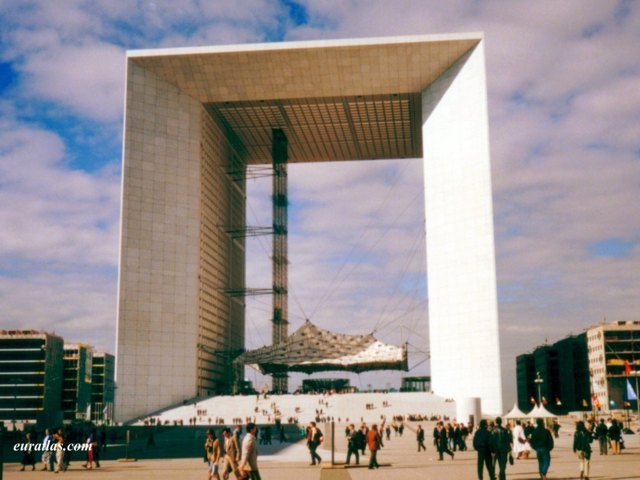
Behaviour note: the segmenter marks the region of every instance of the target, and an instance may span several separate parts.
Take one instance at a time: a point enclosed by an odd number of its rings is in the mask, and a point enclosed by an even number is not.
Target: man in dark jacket
[[[546,476],[550,465],[551,458],[550,453],[554,446],[553,438],[551,432],[545,427],[543,419],[537,419],[537,425],[531,434],[530,445],[536,452],[541,480],[547,480]]]
[[[611,442],[611,449],[613,455],[619,455],[620,453],[621,430],[620,426],[617,421],[618,420],[613,419],[611,425],[608,430],[608,436]]]
[[[322,460],[316,451],[322,440],[323,435],[320,429],[316,427],[316,423],[312,421],[309,426],[307,433],[306,441],[311,455],[311,465],[316,465],[316,463],[321,464]]]
[[[608,428],[603,418],[598,425],[595,430],[595,435],[599,442],[600,451],[600,455],[608,455]]]
[[[426,447],[424,444],[425,435],[424,430],[421,425],[417,425],[416,437],[418,445],[418,452],[422,450],[426,451]]]
[[[347,433],[348,450],[346,460],[346,464],[349,465],[350,464],[351,454],[355,455],[355,461],[356,465],[359,465],[359,450],[361,449],[364,442],[364,436],[360,430],[356,430],[354,424],[350,424],[348,428]]]
[[[495,455],[496,461],[499,467],[499,480],[506,480],[506,468],[508,457],[512,449],[512,437],[511,433],[502,427],[502,421],[501,417],[497,417],[495,421],[496,426],[492,432],[491,445],[491,450]]]
[[[584,422],[580,421],[576,423],[576,431],[574,435],[573,448],[573,452],[577,454],[580,461],[580,479],[589,480],[590,465],[591,451],[592,453],[591,447],[592,435],[586,428]]]
[[[494,468],[492,459],[491,444],[491,434],[487,428],[487,421],[483,419],[479,424],[479,428],[475,433],[473,439],[473,447],[478,452],[477,457],[477,470],[478,480],[482,480],[484,467],[485,465],[488,472],[490,480],[495,478]]]

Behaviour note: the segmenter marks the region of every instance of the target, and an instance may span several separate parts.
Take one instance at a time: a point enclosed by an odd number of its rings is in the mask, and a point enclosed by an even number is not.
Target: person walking
[[[494,480],[495,476],[494,465],[493,466],[491,447],[491,434],[488,430],[487,425],[487,421],[484,419],[480,421],[478,430],[475,433],[473,437],[473,446],[477,453],[477,474],[478,480],[483,480],[483,476],[484,468],[486,467],[489,476],[489,480]]]
[[[64,439],[63,432],[62,428],[59,428],[53,436],[53,442],[55,445],[55,460],[56,462],[54,472],[57,473],[61,470],[65,471],[65,465],[63,464],[64,458]]]
[[[576,432],[574,433],[573,450],[577,455],[580,461],[579,467],[580,471],[580,479],[589,480],[590,464],[590,460],[592,451],[591,447],[592,437],[591,433],[586,428],[584,422],[578,421],[576,427]]]
[[[608,428],[605,423],[604,419],[600,419],[600,423],[598,425],[595,430],[595,435],[599,443],[599,447],[600,455],[608,455]]]
[[[346,436],[348,444],[347,443],[348,452],[347,450],[346,464],[349,466],[352,454],[355,456],[355,464],[359,466],[359,451],[361,447],[361,443],[363,440],[363,436],[360,431],[355,429],[355,424],[350,424],[347,430],[347,434]]]
[[[369,430],[368,425],[367,427],[366,423],[362,423],[360,429],[361,433],[363,434],[364,440],[361,444],[361,455],[364,456],[366,455],[367,438]]]
[[[516,459],[528,458],[528,450],[527,439],[523,428],[520,420],[516,420],[516,425],[512,431],[512,436],[513,452],[516,456]]]
[[[86,461],[83,465],[83,468],[93,469],[93,464],[95,459],[94,456],[95,448],[97,441],[95,438],[95,430],[92,430],[88,436],[85,443],[89,446],[88,447]]]
[[[43,466],[42,471],[46,471],[50,468],[52,470],[54,469],[50,467],[51,456],[52,457],[50,448],[52,443],[53,437],[48,429],[45,428],[43,441],[42,446],[43,451],[42,456],[42,460]]]
[[[221,454],[220,440],[217,438],[213,429],[209,429],[207,432],[207,438],[204,445],[205,453],[209,468],[208,469],[208,479],[211,480],[213,479],[220,480],[219,471],[219,462]]]
[[[491,434],[491,442],[492,440],[491,450],[495,455],[495,459],[499,469],[499,480],[506,480],[506,469],[508,457],[511,453],[513,444],[512,441],[512,434],[502,426],[502,417],[497,417],[495,421],[495,427]],[[494,467],[494,473],[495,471],[495,465]]]
[[[550,453],[554,447],[554,442],[552,434],[544,425],[544,420],[539,418],[536,422],[537,426],[532,432],[530,442],[531,446],[536,452],[540,476],[542,480],[546,480],[549,467],[550,467],[551,457]]]
[[[418,453],[422,450],[426,451],[426,447],[424,443],[425,437],[425,433],[421,425],[420,424],[417,426],[416,437],[418,445]]]
[[[317,453],[317,449],[323,439],[323,435],[320,429],[316,427],[316,423],[312,421],[309,425],[306,438],[308,448],[310,452],[311,458],[311,465],[316,465],[316,460],[318,465],[321,465],[322,459]]]
[[[616,419],[612,419],[611,425],[608,429],[608,436],[611,442],[612,455],[620,455],[621,451],[620,447],[621,437],[621,429]]]
[[[25,471],[26,466],[32,466],[32,471],[35,470],[35,466],[36,462],[35,460],[34,445],[31,439],[31,433],[27,433],[26,436],[25,448],[22,460],[21,462],[22,466],[21,471]]]
[[[248,423],[246,428],[247,432],[242,442],[242,452],[240,462],[238,468],[241,473],[244,473],[245,478],[252,480],[261,480],[257,460],[258,454],[256,438],[257,428],[254,423]]]
[[[230,428],[226,427],[223,429],[224,447],[223,475],[223,480],[228,480],[229,476],[230,469],[238,479],[240,475],[238,468],[238,463],[240,459],[240,446],[236,435],[232,434]]]
[[[367,444],[371,453],[369,464],[368,468],[371,469],[380,467],[377,461],[377,453],[383,446],[382,438],[378,430],[377,424],[373,424],[371,428],[367,434]]]
[[[434,431],[434,442],[436,446],[439,456],[439,461],[443,461],[443,454],[446,453],[451,456],[452,461],[454,458],[454,453],[449,450],[448,445],[448,440],[447,431],[445,430],[443,422],[438,422]]]

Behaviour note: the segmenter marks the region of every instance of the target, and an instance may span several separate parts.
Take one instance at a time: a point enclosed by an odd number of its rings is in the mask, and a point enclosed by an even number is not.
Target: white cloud
[[[117,261],[118,236],[119,172],[109,168],[92,174],[68,168],[64,162],[64,146],[60,138],[50,132],[36,128],[11,122],[1,122],[0,127],[0,217],[0,260],[15,257],[29,261],[36,261],[114,267]]]

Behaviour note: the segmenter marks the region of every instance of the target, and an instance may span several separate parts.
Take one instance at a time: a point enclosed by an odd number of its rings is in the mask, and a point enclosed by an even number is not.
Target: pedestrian
[[[371,455],[368,468],[371,469],[380,467],[377,461],[377,453],[383,446],[382,438],[379,432],[376,424],[373,424],[367,435],[367,444],[371,453]]]
[[[576,431],[574,435],[573,448],[574,453],[576,453],[580,461],[579,467],[580,471],[580,479],[589,480],[590,460],[592,451],[591,447],[592,437],[591,433],[586,428],[584,422],[578,421],[576,427]]]
[[[91,448],[94,462],[95,462],[96,468],[100,468],[100,456],[101,442],[100,437],[96,429],[94,427],[92,430],[92,435],[93,439],[91,444]]]
[[[360,430],[363,434],[364,440],[361,444],[361,455],[364,456],[366,455],[366,448],[369,429],[366,423],[362,423],[361,426]]]
[[[58,428],[56,432],[53,436],[53,440],[55,447],[55,459],[56,463],[54,472],[57,473],[61,470],[65,471],[64,458],[64,437],[62,428]]]
[[[484,419],[480,421],[478,430],[475,433],[473,437],[473,446],[477,453],[477,472],[478,480],[482,480],[485,466],[489,476],[489,480],[493,480],[495,478],[494,467],[492,459],[491,444],[491,434],[488,430],[487,425],[487,421]]]
[[[553,434],[556,439],[559,438],[559,429],[561,428],[557,420],[554,420],[552,426]]]
[[[620,455],[621,451],[620,447],[621,437],[621,429],[616,419],[611,420],[611,425],[608,429],[608,436],[610,440],[611,444],[612,455]]]
[[[46,471],[49,469],[52,453],[50,449],[52,443],[53,437],[48,429],[45,428],[43,441],[42,446],[43,453],[42,454],[42,460],[43,466],[42,471]],[[50,469],[53,470],[53,468]]]
[[[95,434],[95,429],[92,429],[85,442],[88,446],[87,455],[85,464],[83,464],[83,468],[93,469],[93,464],[95,459],[94,457],[95,449],[97,445],[97,440]]]
[[[506,480],[506,469],[508,458],[511,453],[513,444],[512,441],[512,434],[502,426],[502,421],[501,417],[497,417],[495,421],[495,427],[491,434],[491,450],[495,457],[496,462],[499,468],[499,480]],[[494,473],[495,471],[495,465],[494,467]]]
[[[247,432],[242,442],[242,452],[240,462],[238,468],[242,475],[251,480],[261,480],[261,477],[259,473],[257,461],[258,453],[255,435],[257,432],[257,426],[253,423],[248,423],[246,428]]]
[[[537,425],[531,435],[530,443],[532,448],[536,451],[540,476],[542,480],[547,480],[547,473],[550,466],[551,458],[550,453],[554,446],[554,441],[551,432],[545,427],[543,419],[537,419],[536,423]]]
[[[434,442],[436,446],[439,456],[439,461],[443,461],[443,454],[446,453],[451,456],[452,461],[454,458],[454,453],[449,450],[448,445],[448,437],[447,432],[442,421],[441,421],[436,424],[436,428],[434,430]]]
[[[424,430],[420,424],[417,426],[416,437],[418,445],[418,452],[422,450],[426,451],[426,447],[424,443],[425,435]]]
[[[224,480],[228,480],[230,471],[232,471],[237,478],[240,478],[240,474],[238,468],[238,463],[240,460],[240,446],[237,437],[231,433],[230,428],[226,427],[223,429],[224,447],[223,478]]]
[[[220,480],[219,471],[219,463],[221,452],[220,442],[218,438],[216,438],[215,432],[212,428],[207,431],[207,438],[204,445],[205,455],[206,460],[208,463],[208,479],[211,480],[213,479]]]
[[[26,440],[24,448],[25,448],[21,464],[22,464],[21,472],[25,470],[26,466],[32,466],[32,471],[35,470],[35,460],[34,445],[31,439],[31,433],[26,433]]]
[[[306,435],[306,440],[307,444],[311,457],[311,465],[316,465],[316,460],[318,465],[320,465],[323,459],[318,455],[316,450],[320,444],[323,440],[323,435],[320,429],[316,427],[316,423],[312,421],[309,425]]]
[[[526,436],[520,420],[516,420],[516,425],[512,431],[512,436],[513,452],[516,456],[516,459],[528,458],[529,453],[529,449]]]
[[[387,424],[385,428],[386,437],[388,441],[390,440],[391,432],[391,426]]]
[[[600,423],[598,425],[595,430],[595,435],[599,442],[599,447],[600,455],[608,455],[608,428],[605,423],[604,419],[600,419]]]
[[[356,430],[354,424],[350,424],[347,429],[347,451],[346,464],[349,465],[352,454],[355,456],[355,464],[359,466],[359,451],[361,447],[361,443],[363,442],[363,436],[361,430]]]

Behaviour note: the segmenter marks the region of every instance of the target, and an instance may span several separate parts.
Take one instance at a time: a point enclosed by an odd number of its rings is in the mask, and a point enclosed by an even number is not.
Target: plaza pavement
[[[259,460],[261,475],[264,480],[353,480],[388,479],[453,480],[476,479],[476,455],[468,441],[470,451],[456,453],[453,461],[447,455],[443,461],[438,461],[430,434],[434,426],[433,422],[421,422],[427,433],[427,452],[417,453],[414,431],[416,423],[410,423],[403,437],[391,436],[379,454],[379,463],[388,465],[376,470],[367,470],[366,465],[358,468],[330,468],[331,452],[324,447],[318,450],[323,459],[323,468],[309,466],[309,454],[303,442],[295,443],[273,455],[266,454],[270,447],[260,446],[261,454]],[[79,479],[141,480],[145,479],[162,480],[169,479],[188,480],[207,479],[205,464],[198,457],[188,459],[148,460],[126,463],[115,461],[103,461],[101,470],[85,471],[78,460],[73,462],[70,470],[55,476]],[[620,456],[600,456],[595,441],[591,467],[591,480],[640,480],[640,434],[625,436],[627,447]],[[572,445],[573,424],[564,420],[552,457],[548,479],[579,479],[577,460],[571,449]],[[534,480],[539,478],[537,471],[537,461],[533,458],[528,460],[516,460],[515,466],[508,466],[507,478],[515,480]],[[14,463],[5,465],[3,480],[23,479],[27,480],[47,478],[54,475],[48,472],[32,471],[19,472],[20,465]],[[345,443],[342,433],[345,425],[338,425],[336,429],[337,454],[335,458],[337,462],[344,462]],[[361,457],[361,464],[366,464],[369,456]]]

